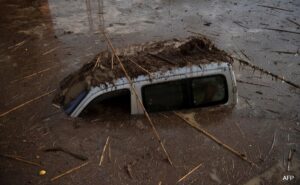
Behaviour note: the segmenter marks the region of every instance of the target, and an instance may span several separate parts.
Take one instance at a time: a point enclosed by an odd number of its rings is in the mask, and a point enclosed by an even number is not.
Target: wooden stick
[[[116,53],[116,52],[110,40],[104,31],[103,30],[103,34],[107,42],[115,56],[119,63],[128,81],[129,82],[132,89],[137,99],[143,110],[145,115],[149,122],[152,128],[152,130],[159,143],[165,154],[169,162],[172,166],[173,164],[169,155],[165,148],[164,144],[163,144],[159,134],[156,129],[153,122],[148,113],[143,105],[143,104],[137,93],[137,92],[134,86],[133,87],[133,83],[130,78],[123,64],[120,59]]]
[[[11,81],[10,83],[13,83],[26,79],[39,74],[46,72],[58,66],[55,66],[57,65],[50,67],[37,72],[33,73],[22,78]]]
[[[271,87],[266,85],[260,84],[249,82],[244,81],[240,80],[235,80],[239,83],[242,83],[246,84],[259,86],[264,87]]]
[[[282,32],[290,33],[295,34],[300,34],[300,32],[298,32],[286,30],[273,28],[264,28],[262,29],[268,30]]]
[[[28,40],[24,40],[12,46],[9,46],[8,49],[16,48],[21,46],[25,44]]]
[[[288,18],[285,19],[292,23],[300,27],[300,24],[295,21],[292,20]]]
[[[275,9],[289,12],[293,12],[293,10],[290,10],[276,7],[264,5],[256,5],[258,6],[266,8]]]
[[[109,142],[110,136],[108,136],[106,140],[106,142],[103,148],[102,153],[100,157],[99,166],[101,166],[103,161],[105,152],[108,144]]]
[[[286,83],[296,88],[300,89],[300,85],[294,83],[288,80],[284,79],[284,77],[282,77],[273,73],[270,72],[260,67],[250,63],[244,60],[234,57],[233,58],[237,60],[242,64],[246,65],[254,69],[255,70],[257,70],[261,72],[269,75]]]
[[[8,114],[20,108],[22,108],[22,107],[27,105],[37,100],[41,99],[41,98],[50,94],[56,91],[56,89],[55,89],[53,90],[52,90],[39,96],[25,102],[5,112],[0,114],[0,118],[3,117]]]
[[[112,53],[111,60],[111,70],[113,70],[114,62],[114,55]]]
[[[10,159],[15,160],[28,164],[35,166],[42,167],[41,164],[27,160],[24,159],[20,157],[11,155],[1,154],[0,155],[2,157],[4,157]]]
[[[98,57],[96,62],[92,70],[93,72],[97,66],[98,67],[101,61],[100,58],[100,54],[99,57]]]
[[[51,177],[51,181],[54,181],[62,177],[75,171],[87,165],[89,162],[85,162],[87,163],[84,163],[67,171],[62,173],[62,174],[59,175],[52,178]]]
[[[237,151],[226,144],[225,144],[221,141],[208,132],[202,128],[195,122],[195,123],[190,120],[186,119],[181,113],[174,112],[174,114],[178,116],[181,119],[197,130],[204,134],[204,135],[208,137],[224,148],[228,150],[237,156],[241,159],[252,165],[258,166],[255,163],[247,159],[247,157],[243,154]]]
[[[60,47],[56,47],[47,51],[42,54],[43,56],[53,52],[54,51]]]
[[[132,60],[133,59],[128,58],[129,61],[133,63],[139,68],[145,72],[150,76],[152,76],[152,74],[147,70],[143,67],[141,66],[137,63]]]
[[[187,173],[187,174],[180,178],[177,182],[178,183],[184,180],[185,179],[191,174],[195,171],[200,167],[202,166],[202,163],[201,163],[198,165]]]

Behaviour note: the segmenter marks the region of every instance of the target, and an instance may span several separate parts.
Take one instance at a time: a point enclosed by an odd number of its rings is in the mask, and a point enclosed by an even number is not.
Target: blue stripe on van
[[[84,91],[82,92],[73,100],[68,104],[64,110],[65,113],[69,115],[74,111],[77,106],[85,97],[88,93],[87,91]]]

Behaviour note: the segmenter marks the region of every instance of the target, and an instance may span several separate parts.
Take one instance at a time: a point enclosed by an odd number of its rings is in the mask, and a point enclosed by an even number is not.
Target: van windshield
[[[216,76],[201,77],[174,81],[144,86],[142,89],[143,97],[143,102],[145,107],[147,111],[152,112],[165,111],[185,109],[196,107],[207,106],[221,104],[226,103],[228,99],[228,96],[226,78],[222,75],[214,75]]]

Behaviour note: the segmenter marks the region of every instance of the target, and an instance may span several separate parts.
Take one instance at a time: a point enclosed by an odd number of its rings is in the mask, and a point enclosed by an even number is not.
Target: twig
[[[288,18],[285,19],[287,20],[292,23],[293,23],[298,26],[300,26],[300,24],[295,21],[292,20]]]
[[[4,157],[10,159],[15,160],[28,164],[35,166],[42,167],[41,164],[27,160],[24,159],[20,157],[11,155],[1,154],[0,153],[0,157]]]
[[[78,154],[76,154],[68,150],[61,147],[55,147],[53,148],[49,148],[44,150],[44,152],[55,152],[60,151],[64,153],[68,154],[80,160],[84,161],[88,160],[88,158],[82,155]]]
[[[133,176],[131,166],[130,164],[129,164],[125,166],[125,169],[131,179],[133,179]]]
[[[233,58],[237,60],[242,64],[246,65],[254,69],[255,70],[257,70],[261,72],[269,75],[286,83],[296,88],[300,89],[300,85],[298,85],[288,80],[284,79],[284,77],[279,76],[264,69],[260,67],[250,63],[244,60],[234,57]]]
[[[173,165],[169,155],[165,148],[164,144],[163,144],[159,134],[156,129],[153,122],[152,121],[141,100],[137,93],[137,92],[134,86],[132,81],[129,76],[122,62],[116,53],[116,52],[110,40],[104,31],[103,30],[103,34],[109,46],[114,54],[120,65],[131,87],[131,88],[143,110],[145,115],[147,118],[152,128],[152,130],[154,134],[162,148],[167,158],[169,163],[172,165]]]
[[[296,149],[290,149],[287,161],[287,171],[290,171],[290,165],[292,161],[293,155],[296,151]]]
[[[55,89],[53,90],[52,90],[39,96],[25,102],[5,112],[0,114],[0,118],[3,117],[8,114],[20,108],[22,108],[22,107],[27,105],[37,100],[41,99],[41,98],[50,94],[56,91],[56,89]]]
[[[268,152],[268,156],[267,154],[268,157],[271,153],[275,144],[276,138],[276,133],[277,133],[275,130],[273,137],[272,143],[270,148]]]
[[[101,61],[100,58],[100,54],[99,57],[98,57],[94,66],[92,70],[93,72],[97,66],[98,67]]]
[[[187,173],[187,174],[180,178],[177,182],[178,183],[184,180],[185,179],[191,174],[195,171],[200,167],[202,166],[202,163],[201,163],[198,165]]]
[[[114,64],[114,55],[112,53],[111,58],[111,70],[113,70]]]
[[[273,52],[280,54],[290,54],[295,55],[299,54],[298,50],[297,52],[283,51],[270,51]]]
[[[204,135],[208,137],[224,148],[228,150],[237,156],[241,159],[252,165],[258,166],[256,164],[249,160],[247,158],[245,155],[237,151],[226,144],[225,144],[221,141],[205,130],[198,125],[198,124],[191,121],[187,119],[180,113],[174,112],[175,114],[176,115],[181,119],[197,130],[204,134]]]
[[[244,81],[240,80],[235,80],[239,83],[241,83],[253,85],[265,87],[271,87],[269,86],[260,84],[249,82]]]
[[[47,51],[42,54],[43,56],[51,53],[60,47],[56,47]]]
[[[295,127],[294,128],[295,130],[299,132],[300,132],[300,129]]]
[[[239,22],[238,21],[234,21],[232,22],[243,28],[248,29],[250,28],[243,25]]]
[[[268,30],[282,32],[290,33],[295,34],[300,34],[300,32],[286,30],[273,28],[264,28],[262,29]]]
[[[11,155],[1,154],[0,155],[2,157],[3,157],[15,160],[20,161],[24,163],[25,163],[36,166],[42,167],[41,164],[27,160],[24,159],[20,157]]]
[[[89,162],[85,162],[87,163],[84,163],[67,171],[62,173],[62,174],[59,175],[52,178],[51,177],[51,181],[54,181],[62,177],[75,171],[78,170],[83,167],[87,165]]]
[[[289,12],[293,12],[293,10],[290,10],[276,7],[264,5],[256,5],[258,6],[268,8],[280,10]]]
[[[28,40],[24,40],[12,46],[8,47],[8,49],[17,48],[25,44]]]
[[[33,73],[22,78],[11,81],[10,83],[14,83],[19,81],[24,80],[33,76],[46,72],[58,66],[55,66],[57,65],[50,67],[37,72]]]
[[[133,63],[139,68],[145,72],[150,76],[152,76],[152,74],[147,70],[143,67],[141,66],[137,63],[132,60],[133,59],[128,58],[129,61]]]
[[[106,140],[106,142],[103,148],[102,153],[100,157],[99,166],[101,166],[103,161],[105,152],[108,144],[109,142],[110,136],[108,136]]]

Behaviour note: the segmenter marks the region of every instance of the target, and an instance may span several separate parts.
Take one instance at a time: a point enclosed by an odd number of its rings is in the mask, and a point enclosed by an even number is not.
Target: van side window
[[[142,89],[143,103],[147,111],[151,112],[164,111],[177,110],[198,107],[222,104],[226,103],[228,100],[228,93],[227,84],[225,76],[221,75],[215,75],[213,76],[199,77],[168,82],[150,85],[144,86]]]
[[[193,104],[196,106],[201,106],[213,104],[223,103],[227,102],[228,97],[227,92],[227,86],[225,77],[221,75],[216,75],[218,76],[212,76],[194,79],[192,81],[192,88]]]
[[[185,96],[186,98],[185,91],[183,85],[183,80],[179,81],[176,81],[157,84],[149,85],[142,88],[143,95],[144,105],[147,111],[151,112],[162,111],[174,110],[183,108],[185,103]]]
[[[85,118],[97,116],[97,115],[102,114],[102,115],[106,113],[109,114],[115,114],[115,112],[122,113],[126,113],[126,114],[130,113],[131,94],[129,89],[119,89],[121,90],[116,90],[109,92],[103,94],[97,97],[90,102],[81,113],[79,116],[81,117],[85,117]]]

